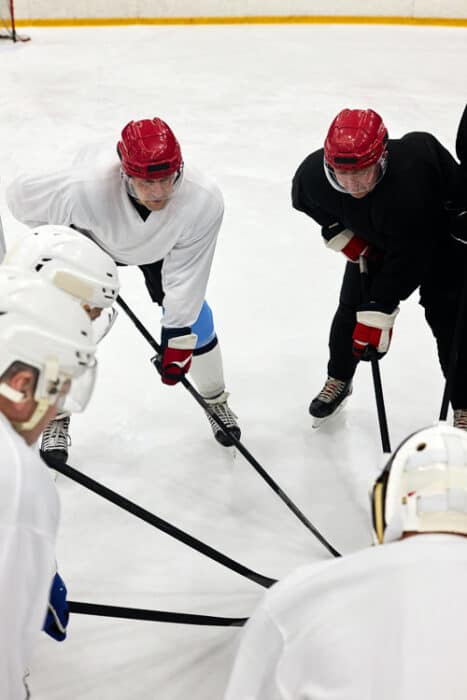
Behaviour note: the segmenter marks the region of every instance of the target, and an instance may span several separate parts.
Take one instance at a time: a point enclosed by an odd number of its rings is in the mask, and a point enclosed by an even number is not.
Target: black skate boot
[[[50,422],[42,434],[41,451],[47,453],[52,459],[61,463],[66,463],[68,456],[68,448],[71,444],[71,439],[69,435],[69,430],[70,416],[65,415]]]
[[[346,382],[332,377],[328,377],[323,388],[320,392],[312,401],[309,407],[309,412],[313,417],[313,427],[318,427],[327,419],[341,410],[345,404],[347,398],[352,394],[352,380]]]
[[[238,426],[236,414],[230,408],[227,402],[229,394],[224,391],[220,396],[210,399],[205,399],[215,413],[236,439],[240,439],[241,433],[240,427]],[[228,447],[233,445],[231,440],[217,424],[209,413],[205,412],[211,426],[215,439],[223,446]]]

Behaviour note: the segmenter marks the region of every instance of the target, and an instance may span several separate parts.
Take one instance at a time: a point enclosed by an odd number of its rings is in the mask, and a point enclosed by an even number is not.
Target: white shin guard
[[[193,356],[191,367],[189,373],[195,384],[200,394],[207,399],[213,399],[218,397],[225,392],[225,385],[223,369],[222,357],[219,343],[217,343],[214,348],[205,353]]]

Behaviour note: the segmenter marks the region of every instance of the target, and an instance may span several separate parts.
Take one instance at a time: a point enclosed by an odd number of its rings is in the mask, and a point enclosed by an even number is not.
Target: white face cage
[[[121,178],[129,195],[140,202],[162,202],[170,200],[176,196],[180,189],[183,179],[183,163],[181,168],[176,172],[164,178],[156,179],[145,179],[127,175],[121,168]]]
[[[328,181],[335,190],[345,194],[356,195],[369,193],[381,181],[385,174],[387,169],[387,151],[384,151],[377,162],[361,170],[344,170],[339,172],[345,173],[344,180],[347,175],[352,183],[352,189],[338,181],[336,175],[336,170],[324,157],[323,162],[324,170]],[[375,166],[378,168],[376,178],[371,177],[371,187],[368,186],[368,177],[365,177],[365,171],[372,171],[366,174],[372,174]]]

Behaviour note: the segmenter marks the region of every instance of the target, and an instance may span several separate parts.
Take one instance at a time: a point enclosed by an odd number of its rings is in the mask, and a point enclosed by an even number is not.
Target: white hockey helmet
[[[4,263],[8,265],[21,267],[43,275],[58,287],[92,307],[106,308],[113,304],[119,294],[119,282],[118,269],[113,259],[95,243],[84,235],[69,227],[56,225],[44,225],[33,229],[7,252]]]
[[[467,432],[444,423],[440,423],[412,434],[397,448],[374,485],[372,493],[372,510],[373,526],[377,542],[382,543],[399,539],[403,532],[442,532],[467,534]]]
[[[75,411],[84,410],[92,393],[96,372],[95,345],[93,338],[91,322],[86,313],[75,300],[35,273],[2,265],[0,269],[0,378],[16,360],[32,366],[39,370],[34,397],[38,405],[31,419],[19,427],[26,430],[32,429],[51,405],[55,404],[64,383],[71,381],[71,388],[66,400],[67,404],[59,407]],[[0,394],[13,402],[21,402],[25,397],[0,379]]]

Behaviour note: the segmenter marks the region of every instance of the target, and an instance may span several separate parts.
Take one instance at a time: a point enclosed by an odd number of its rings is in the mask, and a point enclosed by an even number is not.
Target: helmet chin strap
[[[20,422],[14,422],[12,423],[15,428],[20,431],[28,431],[34,429],[38,424],[45,414],[49,409],[51,405],[47,399],[40,399],[37,403],[36,407],[33,413],[30,418],[26,421]]]
[[[47,396],[35,399],[36,406],[32,414],[28,420],[16,422],[12,420],[12,425],[19,431],[29,431],[35,428],[48,410],[53,405],[57,398],[53,393],[53,399],[51,403],[49,391]],[[57,361],[53,358],[50,358],[45,361],[45,365],[37,382],[43,381],[46,385],[58,383],[59,369]],[[25,402],[25,395],[21,392],[14,389],[3,381],[0,385],[0,394],[9,400],[17,404]]]
[[[52,404],[46,399],[42,399],[37,402],[36,408],[33,413],[27,421],[17,422],[12,421],[12,424],[17,431],[29,431],[35,428],[48,410]],[[15,403],[21,403],[25,400],[24,395],[3,382],[0,385],[0,395]]]
[[[49,399],[42,399],[37,402],[36,408],[33,413],[27,421],[17,422],[12,421],[12,425],[19,431],[29,431],[36,427],[39,422],[50,407]],[[23,393],[13,388],[4,382],[0,383],[0,394],[7,399],[15,404],[19,404],[25,402],[25,397]]]
[[[23,393],[16,390],[4,382],[0,382],[0,395],[4,397],[10,401],[16,403],[20,403],[24,401],[25,397]]]

